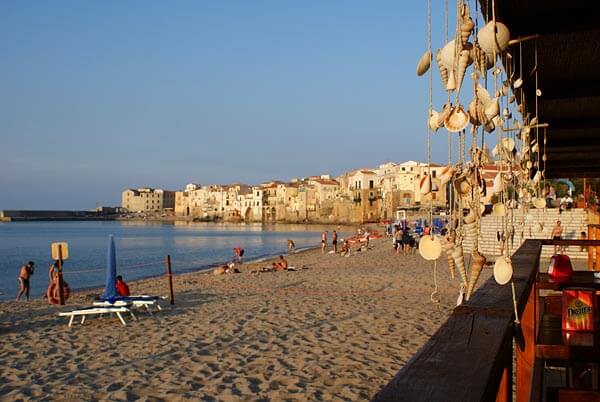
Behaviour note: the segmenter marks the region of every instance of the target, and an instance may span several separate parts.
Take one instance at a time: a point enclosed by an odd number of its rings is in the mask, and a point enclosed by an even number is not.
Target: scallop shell
[[[508,43],[510,39],[510,33],[507,27],[503,23],[496,21],[494,27],[494,21],[489,21],[484,27],[480,29],[477,35],[477,41],[486,54],[487,58],[493,62],[494,53],[499,54],[505,50],[508,46]]]
[[[439,127],[445,126],[444,125],[445,121],[448,116],[449,116],[453,109],[451,105],[452,104],[445,104],[441,112],[438,113],[438,119],[437,123]]]
[[[509,257],[501,257],[496,260],[494,265],[493,274],[494,274],[494,278],[498,284],[503,285],[507,283],[511,280],[513,273],[512,263]]]
[[[419,60],[417,67],[416,72],[418,76],[422,76],[424,74],[429,70],[431,64],[432,56],[432,55],[430,51],[426,51],[421,57]]]
[[[436,260],[440,257],[442,250],[442,245],[439,239],[433,236],[429,235],[425,235],[420,239],[419,244],[419,251],[422,257],[427,260]]]
[[[467,302],[470,298],[483,268],[486,262],[486,258],[482,255],[476,250],[472,254],[471,265],[471,269],[469,281],[466,296]]]
[[[457,105],[451,112],[444,122],[444,125],[447,130],[451,132],[458,132],[462,130],[467,126],[469,122],[469,118],[468,114],[464,111],[460,105]]]

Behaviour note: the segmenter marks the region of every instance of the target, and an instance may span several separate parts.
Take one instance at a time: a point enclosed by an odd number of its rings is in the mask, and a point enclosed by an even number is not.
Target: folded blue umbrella
[[[107,256],[106,273],[106,281],[105,288],[101,296],[101,300],[108,300],[117,298],[116,283],[116,255],[114,239],[114,235],[109,235],[109,239]]]

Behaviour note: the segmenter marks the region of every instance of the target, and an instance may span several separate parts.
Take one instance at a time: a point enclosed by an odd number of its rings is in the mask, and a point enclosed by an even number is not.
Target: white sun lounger
[[[126,323],[121,313],[129,313],[134,320],[137,319],[129,307],[131,304],[128,305],[116,306],[95,306],[82,308],[75,310],[67,312],[63,312],[59,313],[59,316],[63,316],[70,317],[68,325],[70,328],[76,316],[81,316],[81,324],[83,324],[87,315],[101,315],[107,313],[115,313],[121,322],[126,327]]]
[[[116,307],[127,306],[131,307],[138,308],[144,307],[151,315],[152,313],[150,307],[156,307],[157,310],[163,310],[158,302],[159,297],[149,296],[133,296],[131,297],[127,297],[123,300],[116,300],[111,303],[110,301],[106,300],[97,300],[93,302],[93,306],[106,307],[114,306]]]

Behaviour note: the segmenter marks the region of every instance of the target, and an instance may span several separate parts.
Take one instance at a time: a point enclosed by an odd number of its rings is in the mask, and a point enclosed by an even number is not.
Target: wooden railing
[[[540,401],[539,362],[535,357],[535,347],[537,310],[536,283],[542,245],[600,246],[600,240],[539,240],[531,239],[525,241],[512,257],[516,302],[520,324],[515,324],[514,309],[510,285],[500,286],[490,277],[475,293],[469,302],[455,308],[449,318],[429,340],[396,375],[393,379],[374,396],[373,401],[498,401],[513,401],[513,342],[514,338],[516,402]]]

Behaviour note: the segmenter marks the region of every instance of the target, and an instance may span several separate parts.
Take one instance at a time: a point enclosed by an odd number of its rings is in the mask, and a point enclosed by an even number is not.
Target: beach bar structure
[[[512,257],[518,319],[516,324],[510,285],[500,286],[491,278],[480,287],[469,301],[455,308],[450,317],[389,383],[375,394],[373,401],[600,401],[599,381],[600,347],[599,328],[579,340],[571,339],[562,331],[560,317],[560,292],[567,287],[585,287],[600,290],[600,279],[595,279],[592,271],[577,271],[567,282],[555,282],[540,271],[540,254],[543,246],[558,244],[574,246],[599,246],[599,240],[526,240]],[[483,0],[478,3],[489,22],[495,14],[495,19],[505,24],[511,32],[511,55],[523,71],[523,98],[518,90],[517,103],[524,103],[526,113],[535,115],[536,97],[538,122],[547,124],[546,163],[546,178],[600,177],[600,17],[593,2],[578,0]],[[570,384],[555,386],[548,378],[546,367],[564,367],[567,373],[576,366],[589,368],[592,386],[585,389]],[[591,264],[592,269],[598,270],[598,264]],[[541,89],[541,96],[536,96],[536,89]]]

